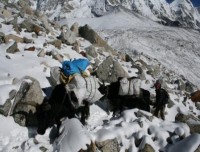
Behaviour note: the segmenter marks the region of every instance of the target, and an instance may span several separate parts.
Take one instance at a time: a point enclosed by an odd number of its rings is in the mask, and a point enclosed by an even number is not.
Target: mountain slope
[[[200,88],[200,71],[198,67],[200,63],[200,51],[199,53],[200,45],[200,36],[198,31],[190,29],[176,28],[169,27],[158,24],[141,16],[130,13],[123,9],[118,9],[118,11],[112,13],[99,18],[88,19],[84,18],[84,19],[81,18],[67,19],[67,23],[71,24],[77,22],[81,25],[88,24],[97,31],[103,38],[107,40],[110,45],[120,52],[125,52],[131,55],[135,52],[146,54],[151,57],[156,59],[170,70],[175,71],[183,76],[192,82]],[[62,24],[66,23],[64,19],[61,23]]]
[[[127,9],[138,13],[160,23],[165,25],[189,27],[193,28],[198,29],[200,28],[200,16],[197,10],[190,1],[186,0],[175,0],[173,3],[169,4],[164,0],[126,0],[122,1],[114,0],[81,0],[83,1],[74,0],[65,2],[61,0],[55,2],[51,0],[47,0],[42,2],[38,0],[37,8],[41,10],[46,14],[52,19],[59,17],[59,18],[82,17],[88,17],[101,16],[105,15],[110,12],[112,12],[115,7],[121,6]]]

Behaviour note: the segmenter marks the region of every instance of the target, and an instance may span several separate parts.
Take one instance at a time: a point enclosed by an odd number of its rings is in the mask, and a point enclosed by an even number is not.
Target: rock
[[[0,44],[5,43],[5,34],[1,32],[0,33]]]
[[[5,115],[3,116],[8,116],[9,112],[11,108],[11,100],[9,99],[7,99],[5,103],[3,104],[5,105],[0,105],[0,114]]]
[[[79,28],[79,35],[87,40],[91,43],[95,45],[96,46],[100,47],[104,47],[106,51],[112,53],[112,54],[116,54],[116,52],[108,45],[106,41],[105,41],[92,29],[86,24],[85,26]]]
[[[90,46],[86,48],[85,47],[86,53],[86,55],[88,55],[94,58],[96,58],[98,55],[96,51],[96,48],[92,45]]]
[[[25,37],[23,39],[24,43],[33,43],[33,39],[29,39]]]
[[[173,101],[169,99],[168,102],[167,107],[170,108],[171,108],[175,105]]]
[[[43,48],[38,54],[37,56],[39,57],[43,57],[47,54],[46,53]]]
[[[186,115],[179,113],[178,113],[175,118],[175,122],[180,122],[185,123],[189,126],[191,134],[192,133],[200,133],[200,120],[192,115]]]
[[[96,145],[98,149],[102,152],[119,152],[120,151],[118,142],[116,138],[114,139],[108,140],[101,142],[96,142]]]
[[[155,152],[155,151],[151,145],[147,144],[145,144],[144,148],[138,151],[141,152]]]
[[[23,50],[28,51],[35,51],[35,47],[33,46],[31,47],[26,48]]]
[[[62,41],[60,40],[55,40],[48,43],[51,44],[55,46],[56,48],[61,49],[61,47]]]
[[[21,11],[22,9],[24,13],[25,11],[26,14],[33,15],[33,12],[28,1],[22,0],[20,0],[16,3],[21,7]]]
[[[5,18],[3,19],[7,19],[6,20],[12,17],[12,13],[8,10],[1,8],[0,9],[0,15],[1,15]]]
[[[24,42],[23,38],[17,36],[12,34],[8,34],[10,35],[6,35],[5,38],[5,43],[8,43],[10,39],[11,39],[18,43],[23,43]]]
[[[12,53],[13,54],[19,51],[18,49],[17,42],[13,42],[13,44],[5,51],[8,53]]]
[[[48,79],[50,83],[52,86],[56,86],[56,85],[60,84],[60,68],[56,66],[55,67],[51,67],[50,70],[50,77]]]
[[[68,27],[69,26],[63,26],[61,29],[61,33],[59,37],[58,38],[63,42],[61,43],[66,43],[68,45],[73,45],[76,41],[76,37],[75,33],[71,31]]]
[[[114,59],[110,56],[106,58],[102,63],[103,64],[100,64],[96,71],[97,77],[102,81],[110,83],[111,82],[115,82],[117,81],[119,77],[129,77],[128,74],[123,68],[118,61],[112,60]]]
[[[33,20],[29,19],[25,19],[20,25],[21,30],[23,28],[25,28],[27,32],[35,32],[36,35],[38,35],[40,31],[43,31],[43,28],[38,25],[36,24],[38,23],[34,23]]]
[[[43,102],[44,98],[39,82],[35,79],[31,77],[27,76],[24,77],[19,90],[18,90],[11,110],[11,114],[13,115],[15,122],[22,126],[36,125],[37,123],[36,119],[33,114],[35,113],[37,104],[41,104]]]
[[[78,41],[76,41],[73,45],[72,49],[79,53],[80,53],[80,42]]]
[[[195,86],[193,84],[188,81],[185,83],[185,91],[190,92],[190,93],[196,91],[194,90]]]
[[[75,33],[76,36],[79,36],[79,27],[77,22],[76,22],[71,26],[70,30]]]
[[[50,26],[49,21],[47,17],[48,16],[43,15],[39,16],[41,22],[42,20],[43,25],[47,31],[47,33],[51,32],[49,33],[53,34],[53,29],[51,25]]]

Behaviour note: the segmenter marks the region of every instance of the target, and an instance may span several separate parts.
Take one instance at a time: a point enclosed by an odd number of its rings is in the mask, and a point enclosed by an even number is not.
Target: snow
[[[199,134],[190,134],[189,128],[186,124],[174,122],[176,114],[180,111],[186,114],[191,114],[190,107],[193,107],[193,113],[199,114],[199,111],[192,102],[188,99],[185,106],[182,102],[184,97],[179,93],[177,95],[174,90],[176,86],[172,84],[168,84],[173,91],[169,93],[170,99],[175,105],[170,108],[166,107],[166,120],[164,121],[155,117],[150,113],[138,110],[138,109],[125,110],[122,115],[115,118],[112,117],[112,113],[108,114],[104,104],[100,102],[91,105],[90,116],[87,122],[87,126],[82,126],[77,119],[65,119],[60,130],[60,137],[52,144],[49,136],[53,128],[48,128],[46,132],[43,136],[36,134],[36,128],[22,127],[15,123],[12,117],[5,117],[0,114],[0,151],[7,152],[19,152],[23,151],[30,152],[34,152],[41,151],[41,147],[45,147],[48,151],[52,151],[58,149],[69,152],[76,152],[80,149],[87,149],[86,145],[94,141],[102,141],[116,138],[120,144],[120,152],[124,151],[128,149],[133,152],[143,148],[147,142],[154,148],[156,152],[160,150],[174,152],[174,151],[189,152],[193,152],[199,145],[200,138]],[[81,25],[88,24],[97,31],[103,37],[107,37],[110,45],[116,49],[131,54],[132,50],[136,50],[156,59],[155,64],[161,63],[169,70],[174,71],[178,74],[183,75],[189,80],[200,87],[200,71],[199,67],[200,61],[197,50],[200,40],[198,32],[187,29],[165,27],[158,24],[139,15],[134,14],[121,10],[120,12],[114,13],[98,18],[83,18],[83,16],[90,16],[86,6],[82,15],[82,9],[77,12],[77,18],[69,18],[60,24],[68,23],[70,25],[77,21]],[[46,77],[49,77],[50,67],[57,66],[61,66],[61,63],[49,56],[41,57],[36,56],[43,49],[48,52],[53,50],[62,54],[65,60],[83,57],[76,52],[69,46],[63,45],[60,51],[50,44],[44,48],[42,43],[51,39],[46,36],[41,36],[37,39],[31,37],[31,33],[27,33],[23,31],[17,36],[30,38],[34,40],[34,43],[30,45],[20,44],[18,46],[20,52],[13,54],[6,53],[6,49],[14,42],[12,40],[7,44],[0,44],[0,105],[3,105],[8,98],[10,90],[18,90],[19,85],[22,78],[27,75],[36,78],[39,82],[42,88],[49,87],[50,84]],[[151,87],[154,80],[145,70],[144,76],[150,82],[142,81],[142,87],[148,90],[155,96],[155,91]],[[124,63],[120,61],[126,71],[131,71],[129,76],[137,76],[137,70],[131,67],[130,63]],[[2,23],[2,27],[0,31],[6,34],[14,33],[13,27]],[[170,133],[176,133],[173,137],[174,143],[171,147],[167,147],[167,139]],[[24,51],[25,48],[33,45],[37,48],[35,52]],[[91,44],[87,41],[80,41],[83,49]],[[135,144],[135,140],[142,139],[142,143],[139,148]],[[188,43],[184,49],[177,45],[178,42],[183,43]],[[79,5],[86,5],[90,2],[82,1]],[[140,58],[151,64],[142,54]],[[179,136],[187,136],[180,142]],[[135,115],[142,112],[142,116]],[[77,7],[80,1],[76,1]],[[18,79],[17,83],[12,82]],[[10,59],[6,58],[7,55]],[[70,14],[72,17],[74,14]]]

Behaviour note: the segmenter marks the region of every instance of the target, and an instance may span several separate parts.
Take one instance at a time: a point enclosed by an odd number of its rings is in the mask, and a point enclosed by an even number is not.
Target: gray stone
[[[85,49],[86,51],[86,55],[88,55],[94,58],[96,58],[98,55],[96,51],[96,48],[92,45],[90,46]]]
[[[120,151],[118,142],[116,138],[115,139],[103,141],[104,142],[96,142],[96,145],[101,152],[119,152]]]
[[[52,86],[56,86],[56,85],[60,84],[60,68],[58,67],[51,67],[50,70],[50,77],[48,79],[50,83]]]
[[[62,41],[57,39],[58,40],[54,40],[48,43],[54,45],[56,48],[61,49],[61,47]]]
[[[114,61],[112,57],[110,56],[106,58],[102,63],[103,64],[100,64],[96,71],[97,75],[98,78],[102,81],[110,83],[111,82],[115,82],[117,81],[119,77],[128,77],[128,75],[126,71],[125,71],[118,61]]]
[[[71,45],[75,43],[76,41],[76,37],[75,33],[71,32],[73,31],[68,30],[66,31],[62,31],[60,36],[59,37],[62,42],[62,43],[66,43],[67,45]]]
[[[195,86],[191,83],[188,81],[185,83],[185,91],[190,92],[194,92],[195,91],[194,88]]]
[[[44,31],[44,27],[43,29],[40,25],[39,27],[39,23],[35,22],[37,21],[33,22],[34,20],[30,18],[31,19],[26,19],[19,25],[22,30],[22,28],[26,29],[27,32],[35,32],[37,35],[41,32],[39,31]]]
[[[24,43],[33,43],[33,39],[29,39],[25,37],[23,39]]]
[[[5,38],[5,43],[8,43],[10,39],[11,39],[18,43],[23,43],[24,42],[23,38],[20,37],[13,34],[8,34],[10,35],[6,35]]]
[[[11,100],[9,99],[7,99],[5,103],[3,104],[5,105],[0,105],[0,114],[5,115],[3,116],[8,116],[11,106]]]
[[[70,30],[75,33],[76,36],[79,36],[79,27],[77,22],[76,22],[71,26]]]
[[[12,53],[13,54],[19,51],[18,49],[17,42],[15,42],[5,51],[8,53]]]
[[[170,108],[171,108],[175,105],[173,101],[169,99],[168,102],[167,107]]]
[[[9,99],[12,100],[15,96],[17,91],[15,90],[11,90],[9,93]]]
[[[5,34],[1,32],[0,33],[0,44],[5,43]]]
[[[20,125],[25,126],[32,125],[36,125],[36,123],[35,119],[33,115],[35,113],[36,109],[36,105],[40,104],[43,102],[44,98],[39,82],[35,79],[31,77],[27,76],[23,78],[23,82],[21,84],[20,88],[17,92],[12,108],[11,113],[13,115],[15,122],[19,124]]]
[[[147,144],[145,144],[144,148],[138,151],[141,152],[155,152],[155,151],[151,145]]]
[[[108,45],[106,41],[101,38],[93,29],[86,24],[86,25],[79,28],[79,35],[87,40],[91,43],[95,45],[96,46],[100,47],[104,47],[106,51],[112,53],[112,54],[116,54],[116,52]]]
[[[200,120],[192,115],[186,115],[179,113],[178,113],[175,118],[175,122],[180,122],[185,123],[189,126],[191,134],[192,133],[200,133]]]

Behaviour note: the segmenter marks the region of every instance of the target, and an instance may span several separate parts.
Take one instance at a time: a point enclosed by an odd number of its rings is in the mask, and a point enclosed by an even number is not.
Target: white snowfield
[[[132,152],[136,152],[148,143],[154,148],[156,152],[160,150],[170,152],[194,152],[200,144],[200,135],[196,134],[190,135],[189,127],[183,123],[174,123],[176,114],[180,111],[185,114],[191,114],[191,108],[193,113],[200,114],[200,112],[192,102],[188,99],[185,106],[182,102],[184,97],[179,94],[170,93],[170,99],[175,105],[171,108],[166,108],[166,120],[164,121],[155,117],[150,113],[139,111],[145,115],[139,116],[135,114],[139,112],[138,108],[124,111],[120,117],[112,118],[112,113],[108,114],[107,113],[101,102],[91,105],[90,110],[90,116],[87,122],[87,126],[82,126],[77,119],[65,120],[60,130],[61,135],[53,145],[50,140],[51,132],[53,128],[48,128],[43,136],[36,134],[36,128],[30,128],[22,127],[15,123],[12,117],[5,117],[0,114],[0,152],[39,152],[42,150],[50,152],[60,148],[65,152],[77,152],[78,148],[86,149],[86,145],[94,141],[102,141],[116,138],[120,145],[120,152],[124,152],[126,148]],[[137,14],[133,14],[123,10],[97,18],[81,18],[81,15],[90,16],[85,6],[84,10],[79,10],[79,18],[68,18],[60,23],[72,25],[74,22],[78,22],[80,26],[88,24],[100,34],[102,38],[106,39],[111,46],[120,52],[125,52],[132,55],[136,52],[152,57],[154,60],[148,62],[160,63],[168,69],[183,76],[200,88],[200,42],[200,36],[199,32],[191,29],[187,29],[163,26]],[[6,49],[14,42],[12,40],[7,44],[0,44],[0,103],[3,104],[8,97],[8,90],[19,87],[18,84],[12,85],[14,78],[21,79],[24,75],[29,75],[35,78],[39,81],[42,88],[51,86],[46,78],[50,75],[50,67],[62,65],[58,61],[49,56],[41,57],[37,56],[38,52],[23,51],[27,46],[22,43],[18,45],[20,52],[13,54],[6,53]],[[72,58],[81,58],[82,56],[71,49],[71,46],[64,46],[59,52],[63,54],[65,60]],[[38,48],[42,48],[45,41],[50,38],[41,36],[37,39],[34,39],[35,44]],[[2,27],[0,31],[7,34],[15,33],[12,26],[6,25],[2,23]],[[169,132],[175,132],[173,139],[174,144],[166,148]],[[31,33],[27,33],[22,31],[19,36],[22,37],[32,38]],[[135,145],[135,141],[143,138],[142,143],[139,148]],[[83,48],[91,45],[87,40],[82,43]],[[54,50],[58,51],[50,45],[45,48],[48,51]],[[179,141],[178,136],[186,136],[185,140]],[[86,0],[84,4],[92,1]],[[129,71],[134,69],[126,67]],[[170,88],[176,88],[172,84]],[[64,55],[67,51],[68,55]],[[80,1],[76,0],[74,3]],[[148,88],[151,86],[145,86]]]

